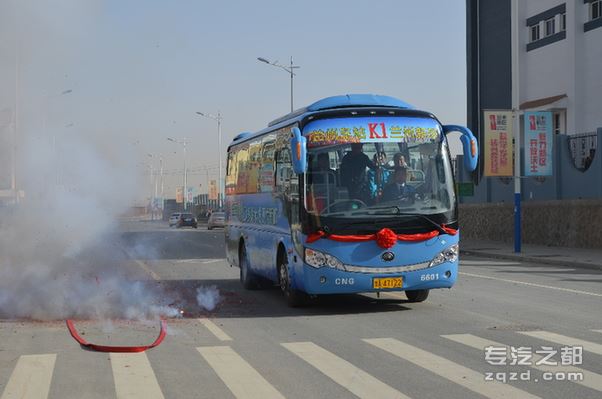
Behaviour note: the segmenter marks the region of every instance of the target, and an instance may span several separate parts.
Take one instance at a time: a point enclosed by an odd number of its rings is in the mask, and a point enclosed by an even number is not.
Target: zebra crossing
[[[290,354],[300,363],[287,363],[291,374],[302,364],[308,365],[348,392],[347,397],[371,398],[412,398],[404,388],[412,381],[403,381],[402,362],[411,364],[444,380],[446,384],[454,384],[474,393],[475,397],[498,398],[532,398],[545,397],[538,390],[538,385],[520,385],[486,380],[482,371],[451,360],[433,350],[413,345],[398,337],[377,337],[373,338],[357,338],[356,351],[378,353],[384,352],[390,355],[386,358],[389,366],[400,370],[400,382],[394,384],[375,375],[364,364],[356,364],[346,359],[346,354],[310,341],[282,342],[273,349]],[[208,383],[222,384],[236,398],[286,398],[286,392],[277,388],[278,384],[273,375],[263,375],[253,359],[239,353],[230,337],[212,322],[207,320],[203,323],[221,343],[214,346],[200,346],[195,348],[199,367],[210,367],[216,377],[213,381],[199,381],[199,388]],[[110,353],[109,358],[116,398],[127,398],[162,399],[166,396],[147,353],[132,354]],[[55,378],[54,373],[56,364],[61,362],[61,352],[19,356],[0,398],[1,399],[24,398],[48,399]],[[547,331],[506,331],[508,342],[527,336],[545,345],[553,344],[582,347],[598,368],[602,361],[602,345],[595,342]],[[578,385],[591,391],[593,397],[602,397],[602,374],[586,369],[592,362],[581,368],[574,365],[551,366],[539,363],[541,356],[535,354],[529,367],[540,371],[569,372],[582,372],[583,379],[564,383]],[[486,347],[509,347],[509,345],[472,334],[449,334],[436,336],[440,343],[451,349],[468,348],[475,358],[484,362],[483,351]],[[299,384],[312,384],[314,381],[299,381]],[[598,334],[602,330],[590,330]]]

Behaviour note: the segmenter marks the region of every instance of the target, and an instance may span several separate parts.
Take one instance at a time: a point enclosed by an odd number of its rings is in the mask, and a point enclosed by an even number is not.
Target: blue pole
[[[519,14],[518,10],[519,4],[519,0],[512,0],[511,5],[511,31],[512,55],[511,59],[512,69],[512,103],[514,143],[515,144],[514,155],[514,194],[515,204],[514,211],[515,215],[514,226],[514,249],[516,253],[521,253],[521,186],[520,175],[521,169],[520,122],[519,69],[519,55],[520,41],[519,39],[521,30],[519,22]]]
[[[514,197],[514,201],[515,205],[514,210],[514,253],[521,253],[521,196],[520,192],[516,193],[515,191]]]

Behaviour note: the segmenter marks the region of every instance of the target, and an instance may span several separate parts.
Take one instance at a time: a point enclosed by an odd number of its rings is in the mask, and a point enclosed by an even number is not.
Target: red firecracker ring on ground
[[[160,323],[161,329],[158,337],[152,344],[145,346],[109,346],[92,344],[88,342],[80,336],[76,329],[72,320],[65,320],[70,333],[75,340],[81,345],[89,349],[101,352],[131,353],[136,353],[146,351],[146,350],[160,345],[166,335],[166,321],[162,319]]]

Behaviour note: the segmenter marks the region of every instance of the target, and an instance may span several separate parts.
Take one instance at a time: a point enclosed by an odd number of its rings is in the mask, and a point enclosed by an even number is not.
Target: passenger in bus
[[[408,167],[408,165],[403,154],[399,152],[394,155],[393,159],[389,164],[390,169],[394,169],[397,167]]]
[[[341,177],[342,185],[346,187],[350,198],[354,199],[358,199],[366,203],[370,202],[370,191],[366,172],[366,168],[376,171],[377,167],[363,151],[363,143],[353,143],[351,146],[351,152],[349,152],[342,158],[341,165]]]
[[[394,173],[389,182],[384,189],[383,198],[384,201],[390,201],[399,200],[411,202],[413,203],[415,198],[416,192],[415,188],[407,184],[407,168],[403,167],[396,167]]]
[[[370,186],[371,196],[374,202],[379,202],[383,194],[384,188],[389,180],[390,172],[386,167],[387,163],[387,157],[385,152],[380,152],[375,154],[373,158],[373,163],[379,168],[375,170],[369,170],[368,173],[369,182]]]

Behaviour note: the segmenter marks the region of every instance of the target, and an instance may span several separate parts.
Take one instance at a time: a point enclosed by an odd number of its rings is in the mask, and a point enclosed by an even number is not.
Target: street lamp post
[[[11,188],[14,196],[13,199],[15,205],[19,202],[19,196],[17,186],[17,141],[19,125],[19,75],[19,66],[20,68],[18,44],[15,40],[15,105],[13,126],[12,135],[11,153],[12,159]],[[18,35],[14,36],[18,38]]]
[[[55,151],[56,174],[56,185],[64,188],[65,182],[64,183],[63,171],[64,167],[60,166],[62,165],[58,162],[60,150],[58,145],[57,147],[56,139],[54,139]],[[72,122],[65,125],[63,128],[68,129],[74,126],[74,122],[73,124]]]
[[[222,204],[221,202],[223,193],[222,188],[222,142],[221,127],[221,123],[223,119],[219,110],[218,111],[217,116],[197,111],[196,114],[211,119],[215,120],[217,122],[218,132],[218,147],[219,165],[218,186],[219,184],[218,191],[218,208],[221,208]]]
[[[281,68],[290,74],[290,94],[291,112],[293,112],[293,78],[295,75],[294,70],[301,67],[293,64],[293,59],[291,55],[290,60],[290,65],[289,67],[279,64],[278,61],[271,62],[263,57],[258,57],[257,60],[266,64]]]
[[[147,152],[147,156],[152,159],[149,163],[149,180],[151,187],[151,193],[150,197],[151,197],[150,203],[151,209],[151,220],[154,220],[155,216],[155,209],[156,209],[155,205],[157,196],[158,186],[156,171],[154,170],[153,161],[156,157],[154,154],[148,153]]]
[[[161,201],[164,201],[164,189],[163,170],[163,158],[161,154],[160,156],[160,195]],[[161,209],[163,209],[163,205],[162,204]]]
[[[58,94],[46,96],[45,101],[45,105],[43,125],[43,129],[44,135],[46,135],[48,126],[48,116],[49,112],[50,100],[65,95],[69,94],[73,92],[73,90],[69,89],[65,90]],[[59,184],[58,160],[57,145],[57,137],[55,132],[52,137],[52,141],[55,171],[55,186]],[[71,127],[66,125],[65,127]]]
[[[183,192],[183,203],[184,211],[188,210],[187,209],[187,178],[186,157],[186,148],[187,142],[186,138],[179,140],[171,138],[168,137],[167,140],[181,145],[183,146],[184,156],[184,168],[183,181],[184,185]]]

